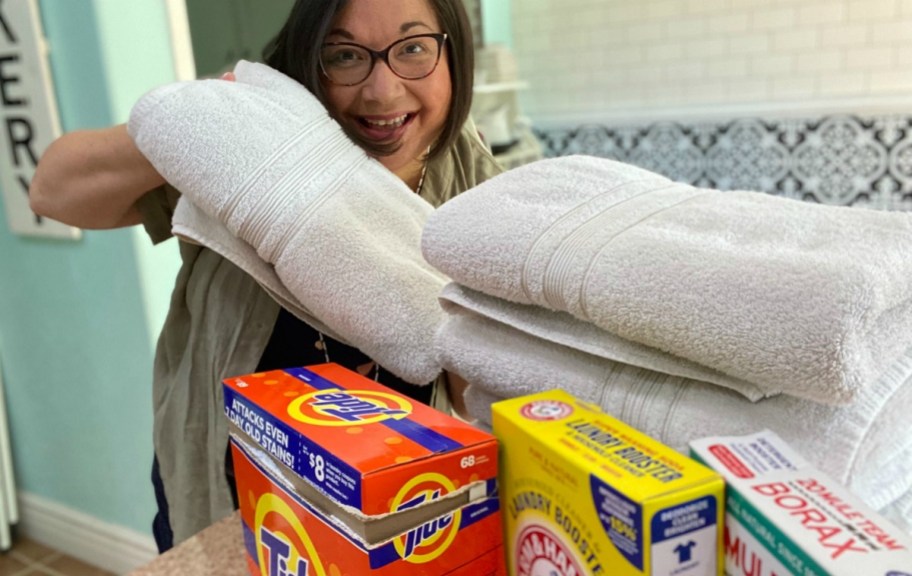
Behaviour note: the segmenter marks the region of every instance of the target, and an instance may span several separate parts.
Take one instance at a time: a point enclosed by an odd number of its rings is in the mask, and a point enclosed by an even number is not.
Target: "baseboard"
[[[15,532],[28,538],[115,574],[125,574],[151,561],[158,554],[153,538],[118,525],[107,523],[84,513],[76,511],[38,496],[19,492],[20,520]]]

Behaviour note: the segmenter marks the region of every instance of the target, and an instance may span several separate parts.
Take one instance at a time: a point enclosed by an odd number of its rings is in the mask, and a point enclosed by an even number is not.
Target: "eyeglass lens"
[[[392,44],[385,51],[375,52],[357,44],[347,43],[327,44],[322,48],[321,63],[324,71],[331,81],[338,84],[349,85],[360,83],[368,77],[372,70],[374,57],[383,59],[394,73],[405,79],[418,79],[429,75],[436,67],[440,50],[440,42],[437,37],[429,35],[421,35],[404,38]]]

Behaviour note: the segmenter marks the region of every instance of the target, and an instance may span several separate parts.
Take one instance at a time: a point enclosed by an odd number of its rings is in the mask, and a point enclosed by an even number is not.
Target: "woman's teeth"
[[[397,128],[403,125],[403,123],[407,120],[408,116],[407,114],[396,118],[384,120],[371,120],[365,119],[366,124],[372,127],[381,128]]]

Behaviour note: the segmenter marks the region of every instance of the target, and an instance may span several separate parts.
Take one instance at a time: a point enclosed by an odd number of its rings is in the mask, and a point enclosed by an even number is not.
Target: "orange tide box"
[[[333,363],[315,366],[266,372],[224,380],[225,410],[232,427],[232,451],[249,569],[256,576],[433,575],[504,575],[500,510],[497,491],[497,445],[495,437]]]

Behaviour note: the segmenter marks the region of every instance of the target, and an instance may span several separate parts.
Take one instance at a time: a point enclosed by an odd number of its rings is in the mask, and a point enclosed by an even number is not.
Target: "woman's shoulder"
[[[465,123],[456,144],[459,161],[469,166],[473,172],[474,180],[472,187],[504,171],[502,167],[494,157],[489,147],[483,140],[475,124],[470,118]]]
[[[438,205],[504,171],[482,139],[474,123],[469,119],[464,125],[450,150],[436,159],[429,165],[426,183],[422,191],[422,196],[434,205]]]

